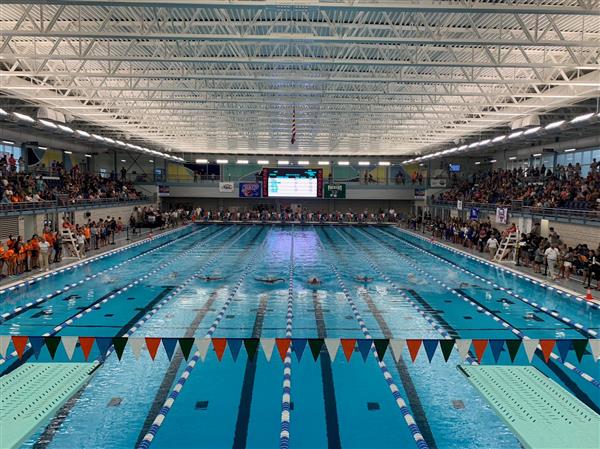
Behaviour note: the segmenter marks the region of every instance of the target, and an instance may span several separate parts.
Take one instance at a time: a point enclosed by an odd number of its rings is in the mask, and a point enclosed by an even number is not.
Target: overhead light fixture
[[[460,151],[464,150],[468,148],[468,145],[463,145],[459,147],[458,148],[459,152]]]
[[[4,140],[1,142],[7,145],[14,145],[15,143],[14,141]]]
[[[66,154],[70,154],[68,155],[72,154],[72,151],[65,150],[64,153]]]
[[[240,159],[236,161],[236,163],[241,165],[245,165],[249,164],[249,161],[244,159]]]
[[[469,150],[470,148],[474,148],[478,146],[479,146],[479,142],[475,142],[469,145],[468,146]]]
[[[509,157],[509,160],[515,160],[518,158],[516,156],[513,156]]]
[[[297,162],[299,164],[297,165],[305,166],[310,165],[310,161],[305,160],[301,160]]]
[[[208,162],[208,160],[206,159],[197,159],[196,158],[195,163],[200,164],[207,164]]]
[[[127,145],[123,142],[119,140],[115,140],[116,144],[120,146],[125,146]]]
[[[69,127],[64,125],[58,124],[58,128],[63,131],[69,133],[74,133],[74,131],[73,129]]]
[[[540,130],[542,128],[538,126],[538,127],[531,128],[523,132],[524,135],[529,135],[534,133]]]
[[[228,159],[217,159],[216,162],[218,164],[228,164]]]
[[[91,136],[95,139],[100,141],[104,141],[105,140],[104,137],[101,136],[96,134],[91,134]]]
[[[360,166],[369,166],[370,164],[370,162],[368,161],[359,161],[358,164]]]
[[[490,163],[495,163],[498,161],[496,159],[492,159],[491,158]]]
[[[85,154],[85,157],[88,158],[92,158],[92,155],[90,154]]]
[[[513,133],[512,132],[509,136],[508,134],[508,139],[513,139],[518,137],[522,135],[523,133],[523,131],[517,131]]]
[[[479,141],[480,145],[481,146],[486,145],[490,143],[491,141],[491,139],[486,139],[484,140],[480,142]]]
[[[80,135],[81,136],[88,138],[92,136],[88,133],[82,130],[76,130],[76,133]]]
[[[567,149],[563,151],[566,153],[568,153],[576,151],[576,149],[574,148],[570,148],[572,149]]]
[[[269,164],[269,160],[259,160],[258,159],[257,164],[262,165],[267,165]]]
[[[492,143],[496,143],[501,141],[505,139],[507,137],[504,135],[500,135],[502,136],[498,136],[492,139]]]
[[[589,113],[578,116],[574,118],[569,122],[571,123],[578,123],[590,119],[595,113],[591,112],[593,113]]]
[[[536,153],[531,156],[535,157],[539,157],[543,155],[540,153]]]
[[[55,129],[59,128],[58,127],[57,125],[52,122],[46,120],[40,119],[39,118],[38,122],[43,125],[50,128]]]
[[[318,165],[321,166],[328,166],[330,164],[329,161],[318,161]]]
[[[125,146],[132,149],[135,149],[136,146],[130,143],[126,143]]]
[[[34,123],[36,121],[32,118],[24,114],[16,112],[13,112],[13,115],[20,120],[25,121],[30,123]]]
[[[126,160],[122,159],[124,160],[121,160],[122,163],[126,163]]]
[[[8,115],[8,111],[7,113],[4,109],[0,108],[0,115],[4,116]]]
[[[149,163],[154,163],[154,160],[148,160]]]
[[[280,160],[276,163],[278,163],[278,165],[289,165],[289,161],[287,160]]]
[[[341,166],[348,166],[350,164],[349,161],[338,161],[338,165]]]
[[[388,161],[379,161],[378,164],[380,166],[389,166],[392,164]]]
[[[115,140],[114,140],[110,138],[105,137],[104,140],[109,143],[114,144],[115,144]]]
[[[47,150],[47,147],[43,146],[38,146],[38,149],[43,150]]]
[[[549,124],[544,127],[545,130],[553,129],[559,127],[566,122],[564,121],[566,120],[561,120]]]
[[[480,161],[477,161],[473,164],[478,165],[482,164],[481,163]]]

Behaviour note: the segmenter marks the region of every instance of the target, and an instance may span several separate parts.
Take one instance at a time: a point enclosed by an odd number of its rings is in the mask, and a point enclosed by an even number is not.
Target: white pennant
[[[470,339],[457,339],[455,343],[462,360],[467,360],[465,359],[469,356],[469,352],[472,340]]]
[[[331,361],[334,361],[337,354],[340,343],[340,342],[339,338],[326,338],[325,337],[324,342],[328,351]]]
[[[539,343],[539,339],[523,339],[523,344],[529,362],[531,362],[536,349]]]
[[[69,360],[71,360],[73,356],[76,345],[78,340],[78,336],[64,336],[62,337],[61,338],[62,344]]]
[[[589,343],[593,357],[596,362],[600,360],[600,340],[596,339],[589,339]]]
[[[198,349],[199,354],[202,361],[204,362],[205,360],[208,349],[211,342],[211,339],[208,337],[204,337],[202,338],[199,337],[195,338],[195,344]]]
[[[6,354],[8,346],[11,340],[11,336],[0,336],[0,354],[3,358],[6,357]]]
[[[406,345],[406,340],[404,339],[392,339],[389,343],[390,348],[392,349],[395,360],[397,363],[402,357],[402,352],[403,350]]]
[[[275,339],[273,338],[261,338],[260,341],[262,347],[267,361],[270,361],[275,343]]]
[[[127,342],[136,360],[139,360],[141,353],[142,347],[143,347],[145,343],[145,339],[143,338],[130,337]]]

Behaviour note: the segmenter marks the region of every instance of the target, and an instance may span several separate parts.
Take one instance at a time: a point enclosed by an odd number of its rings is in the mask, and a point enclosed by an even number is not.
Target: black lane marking
[[[135,444],[135,447],[138,447],[151,426],[154,420],[168,397],[180,366],[184,359],[181,351],[176,351],[171,361],[159,388],[155,396],[152,406],[148,412]],[[199,326],[218,296],[218,291],[213,291],[201,309],[197,313],[192,322],[188,327],[185,333],[184,337],[189,338],[193,337]]]
[[[83,393],[89,382],[86,382],[59,410],[50,423],[48,424],[36,443],[33,445],[33,449],[46,449],[49,445],[65,420]],[[120,336],[124,334],[143,316],[161,300],[172,291],[175,287],[168,287],[153,299],[147,306],[128,322],[120,328],[116,335]],[[93,371],[97,370],[104,362],[103,361],[95,367]]]
[[[325,347],[322,347],[320,357],[320,365],[321,371],[324,402],[328,448],[333,449],[337,449],[341,448],[341,442],[337,407],[331,362],[329,354]],[[327,338],[327,333],[322,306],[316,290],[313,290],[312,296],[314,309],[315,319],[317,328],[318,338]]]
[[[402,358],[401,357],[395,365],[400,378],[416,423],[419,428],[424,439],[431,449],[437,449],[437,445],[427,417],[409,372]],[[362,295],[371,313],[375,318],[383,334],[386,339],[393,339],[393,335],[390,329],[380,311],[372,300],[372,299],[365,288]],[[337,253],[339,252],[333,246],[334,242],[324,228],[324,233],[332,245],[333,250]]]
[[[235,449],[241,449],[246,448],[254,385],[257,366],[258,354],[255,354],[254,359],[247,358],[245,368],[243,382],[242,386],[234,435],[234,439],[232,447]],[[260,338],[263,329],[264,317],[269,299],[267,293],[260,294],[260,300],[252,331],[252,338]]]

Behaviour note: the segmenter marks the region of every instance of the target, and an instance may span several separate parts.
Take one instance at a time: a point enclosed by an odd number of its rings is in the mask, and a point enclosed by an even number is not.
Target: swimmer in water
[[[170,274],[169,277],[169,278],[173,278],[173,279],[177,278],[178,274],[177,272],[174,272]]]
[[[373,279],[373,278],[366,276],[355,276],[355,280],[356,280],[360,282],[367,283],[372,281]]]
[[[424,280],[417,279],[414,273],[409,273],[407,277],[409,282],[416,284],[421,285],[426,282],[422,281]]]
[[[255,280],[262,282],[264,282],[270,284],[274,284],[278,282],[284,281],[284,279],[282,278],[275,277],[257,278],[255,276]]]
[[[313,276],[308,279],[308,283],[311,285],[317,285],[321,284],[321,282],[317,277]]]
[[[224,277],[216,276],[204,275],[206,276],[202,276],[199,278],[207,282],[214,281],[222,280],[223,278]]]

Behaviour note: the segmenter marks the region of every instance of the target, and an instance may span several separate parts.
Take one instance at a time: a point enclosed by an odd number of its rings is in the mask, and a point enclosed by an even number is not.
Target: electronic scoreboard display
[[[314,198],[319,198],[323,197],[323,173],[322,169],[312,169],[308,168],[304,169],[296,168],[264,168],[262,173],[263,189],[263,197]]]

